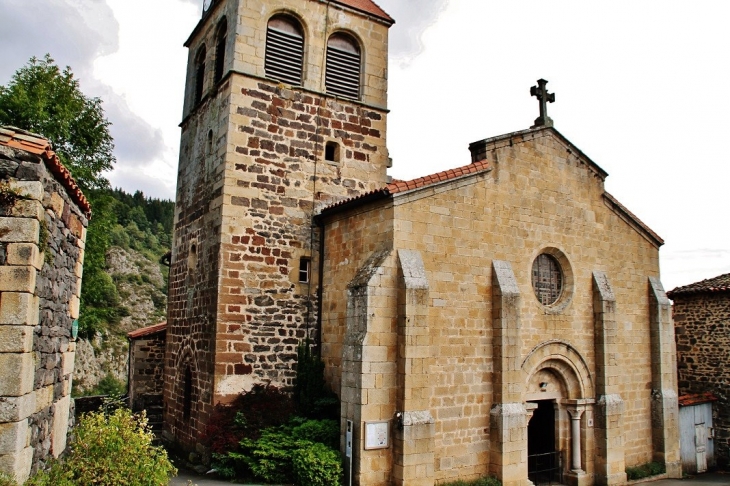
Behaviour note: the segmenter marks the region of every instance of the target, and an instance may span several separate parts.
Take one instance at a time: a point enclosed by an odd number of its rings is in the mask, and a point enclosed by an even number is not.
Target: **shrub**
[[[124,395],[127,391],[127,384],[124,382],[115,378],[113,374],[109,373],[103,378],[102,378],[95,388],[89,393],[86,395],[104,395],[119,396]]]
[[[264,429],[256,440],[246,438],[241,441],[239,449],[217,457],[216,468],[220,474],[230,477],[247,472],[257,479],[268,483],[287,483],[296,482],[302,485],[337,485],[342,472],[338,450],[328,445],[339,442],[339,429],[335,420],[308,420],[301,418],[295,418],[286,425]]]
[[[340,433],[340,428],[337,420],[310,420],[302,421],[302,419],[295,419],[291,422],[294,426],[292,430],[292,434],[295,438],[324,444],[333,449],[339,449]]]
[[[41,472],[30,478],[23,486],[75,486],[79,484],[72,480],[74,474],[60,462],[54,461],[49,469]]]
[[[276,428],[264,430],[258,440],[244,439],[241,443],[243,453],[230,453],[229,456],[236,461],[241,461],[256,478],[271,483],[280,483],[291,482],[294,477],[291,456],[293,451],[300,446],[299,442],[288,433]]]
[[[87,485],[110,486],[133,483],[138,486],[166,486],[176,470],[169,460],[163,448],[151,445],[155,436],[150,432],[145,415],[135,415],[126,408],[118,408],[106,416],[102,411],[83,415],[74,431],[74,439],[68,456],[64,461],[54,464],[49,471],[42,472],[30,480],[31,486],[61,486],[82,484]]]
[[[255,384],[251,391],[242,393],[229,405],[216,405],[203,435],[203,442],[210,447],[213,453],[222,454],[237,450],[240,442],[245,438],[256,440],[260,437],[261,430],[285,424],[290,418],[294,410],[294,405],[291,398],[277,387],[269,385]]]
[[[241,444],[246,438],[255,441],[261,437],[261,431],[285,424],[290,418],[294,410],[294,404],[290,396],[274,386],[259,384],[255,384],[251,391],[242,393],[229,405],[216,405],[203,435],[203,441],[212,451],[212,466],[222,477],[233,478],[251,471],[239,454],[242,450]]]
[[[309,442],[292,451],[291,459],[294,473],[297,480],[298,484],[310,486],[339,486],[342,473],[340,454],[334,450],[321,443],[315,443]]]

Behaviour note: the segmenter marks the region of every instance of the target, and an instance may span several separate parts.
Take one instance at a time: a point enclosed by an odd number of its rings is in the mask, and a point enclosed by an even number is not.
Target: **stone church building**
[[[625,468],[653,461],[665,462],[670,477],[680,477],[674,335],[670,306],[659,279],[659,237],[604,189],[606,173],[551,125],[545,103],[553,100],[542,79],[533,92],[541,101],[541,116],[530,129],[474,142],[462,167],[410,181],[389,180],[386,138],[388,31],[394,21],[371,0],[217,0],[205,3],[203,16],[186,43],[190,53],[184,110],[172,256],[165,360],[164,435],[189,451],[195,449],[213,408],[260,381],[290,387],[295,376],[296,345],[309,336],[326,362],[326,378],[341,400],[342,451],[355,485],[430,485],[493,474],[507,486],[529,485],[543,470],[567,484],[625,484]]]

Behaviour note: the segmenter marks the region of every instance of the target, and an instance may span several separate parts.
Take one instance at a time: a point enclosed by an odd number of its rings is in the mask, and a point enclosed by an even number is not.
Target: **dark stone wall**
[[[155,430],[160,430],[162,426],[163,391],[164,383],[164,362],[166,335],[165,330],[151,335],[132,339],[130,345],[130,372],[129,387],[130,405],[133,411],[137,412],[146,410],[149,425]]]
[[[730,464],[730,291],[697,295],[676,296],[674,300],[674,316],[678,363],[677,364],[679,394],[712,392],[719,400],[713,406],[713,425],[715,429],[715,449],[719,466],[726,467]]]

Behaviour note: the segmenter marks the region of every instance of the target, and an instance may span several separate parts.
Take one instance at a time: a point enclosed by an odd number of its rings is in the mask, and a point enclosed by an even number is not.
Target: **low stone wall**
[[[45,140],[32,134],[0,127],[0,471],[10,474],[22,482],[33,472],[44,466],[49,458],[61,455],[66,448],[69,426],[73,419],[73,406],[70,394],[74,362],[75,340],[72,330],[74,321],[78,318],[81,279],[88,211],[88,204]]]
[[[710,392],[719,399],[713,404],[713,424],[715,431],[715,450],[718,466],[727,467],[730,463],[730,368],[729,364],[730,348],[730,292],[720,292],[691,295],[682,295],[674,297],[674,319],[678,361],[677,365],[679,394],[692,394]]]

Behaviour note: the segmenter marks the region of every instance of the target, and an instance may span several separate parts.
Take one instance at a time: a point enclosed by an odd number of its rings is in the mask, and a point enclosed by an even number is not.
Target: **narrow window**
[[[360,94],[361,62],[361,53],[358,44],[350,35],[338,33],[331,36],[328,41],[326,67],[326,92],[336,95],[359,100]]]
[[[310,258],[306,257],[300,258],[299,275],[299,283],[309,283],[310,281],[311,266],[311,262]]]
[[[204,45],[203,45],[198,52],[195,63],[194,103],[195,106],[202,100],[205,77],[205,67],[206,49]]]
[[[224,72],[227,37],[227,21],[224,17],[219,24],[216,39],[216,49],[215,72],[214,80],[216,84],[223,78]]]
[[[189,365],[186,369],[184,377],[183,400],[183,415],[184,419],[189,419],[191,415],[192,403],[192,393],[193,389],[192,376],[192,371]]]
[[[210,129],[207,135],[206,154],[211,154],[213,150],[213,133]]]
[[[198,259],[196,242],[195,241],[190,244],[187,260],[188,268],[188,273],[196,270],[197,263]]]
[[[339,143],[332,141],[328,141],[325,146],[325,160],[335,162],[339,162]]]
[[[269,21],[267,31],[265,66],[266,76],[296,86],[300,86],[302,81],[302,70],[304,54],[304,38],[301,27],[295,20],[287,16],[275,16]]]

